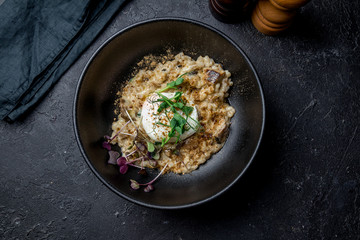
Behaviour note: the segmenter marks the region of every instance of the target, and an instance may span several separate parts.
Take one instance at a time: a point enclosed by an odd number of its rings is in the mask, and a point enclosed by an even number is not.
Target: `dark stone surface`
[[[1,122],[0,127],[0,239],[360,239],[360,128],[360,66],[359,1],[313,1],[301,9],[293,25],[287,32],[275,37],[264,36],[255,30],[249,19],[237,24],[226,24],[213,19],[206,0],[179,1],[135,0],[128,3],[94,43],[67,72],[58,83],[36,108],[22,120],[12,124]],[[185,17],[205,22],[221,30],[239,44],[252,61],[260,77],[266,98],[267,118],[264,140],[254,163],[242,179],[226,193],[213,201],[199,207],[176,211],[155,210],[135,205],[119,197],[109,190],[93,175],[80,154],[73,131],[72,110],[75,88],[82,70],[92,54],[107,38],[127,26],[142,20],[167,16]]]

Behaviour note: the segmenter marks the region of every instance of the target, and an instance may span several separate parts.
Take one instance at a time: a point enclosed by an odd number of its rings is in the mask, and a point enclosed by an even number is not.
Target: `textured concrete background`
[[[360,239],[360,128],[360,38],[359,1],[338,1],[334,0],[312,1],[301,10],[292,28],[280,36],[270,37],[262,35],[254,28],[249,20],[236,24],[224,24],[214,19],[209,10],[207,0],[176,1],[134,0],[126,5],[93,44],[67,72],[33,112],[20,121],[12,124],[0,122],[0,239]],[[153,210],[133,204],[121,198],[104,186],[89,169],[79,151],[73,131],[72,112],[75,89],[82,70],[93,53],[106,39],[125,27],[143,20],[168,16],[183,17],[205,22],[222,31],[235,41],[245,52],[254,64],[263,85],[267,106],[267,120],[264,140],[254,163],[244,177],[226,193],[213,201],[199,207],[177,211]]]

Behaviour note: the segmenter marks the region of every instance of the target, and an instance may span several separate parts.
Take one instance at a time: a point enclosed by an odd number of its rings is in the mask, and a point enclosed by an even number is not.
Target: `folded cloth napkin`
[[[85,49],[90,44],[118,10],[126,0],[18,0],[0,0],[0,115],[0,119],[14,120],[28,111],[40,100]]]

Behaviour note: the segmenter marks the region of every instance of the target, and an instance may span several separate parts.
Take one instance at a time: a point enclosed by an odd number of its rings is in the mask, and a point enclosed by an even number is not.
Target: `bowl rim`
[[[81,153],[87,164],[98,179],[107,187],[122,198],[139,205],[156,209],[182,209],[197,206],[210,201],[221,195],[233,186],[245,173],[253,161],[259,149],[263,137],[265,125],[265,100],[261,82],[253,65],[243,50],[229,37],[224,33],[208,24],[195,20],[186,18],[174,17],[164,17],[160,18],[148,19],[134,23],[120,30],[107,39],[92,53],[90,58],[87,62],[80,76],[76,87],[74,100],[73,103],[73,123],[76,140]],[[220,191],[211,196],[195,202],[178,205],[157,205],[148,203],[134,199],[124,194],[117,189],[104,179],[91,163],[83,147],[79,134],[77,118],[77,110],[79,95],[84,77],[89,67],[98,54],[103,50],[103,48],[115,38],[128,31],[139,26],[156,22],[161,22],[163,21],[176,21],[194,24],[214,32],[222,37],[236,48],[244,58],[245,61],[249,66],[256,79],[259,89],[262,105],[262,122],[260,134],[255,148],[250,159],[242,171],[233,181]]]

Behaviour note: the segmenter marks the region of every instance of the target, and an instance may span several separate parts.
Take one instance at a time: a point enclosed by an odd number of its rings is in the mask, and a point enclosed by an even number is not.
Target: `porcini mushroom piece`
[[[222,79],[223,79],[224,75],[225,75],[224,72],[219,72],[213,69],[204,69],[205,75],[206,80],[212,83],[216,83]]]

